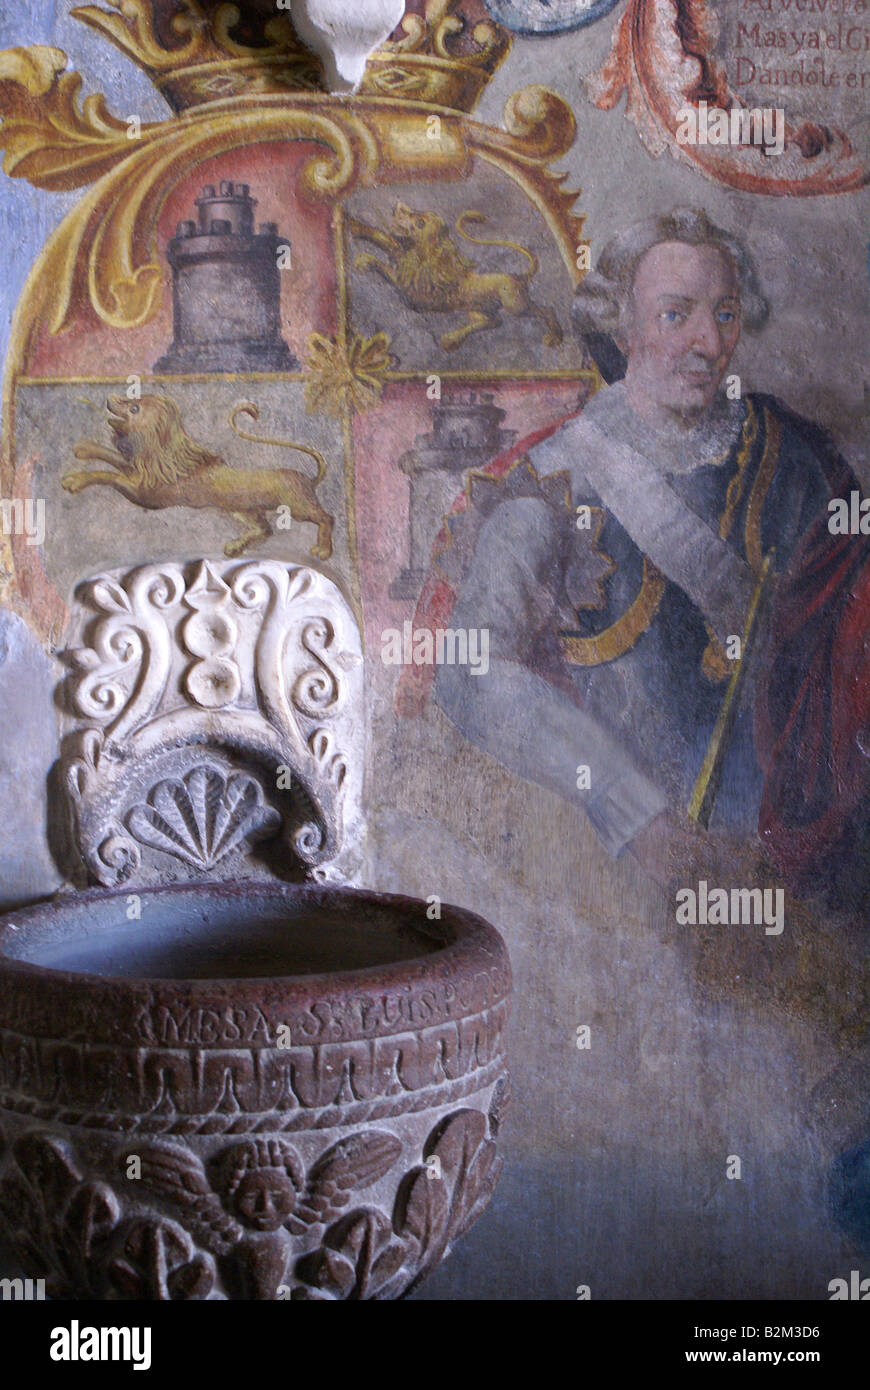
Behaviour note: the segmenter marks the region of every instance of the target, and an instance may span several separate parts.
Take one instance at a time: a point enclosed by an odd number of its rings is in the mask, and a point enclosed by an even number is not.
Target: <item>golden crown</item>
[[[106,0],[110,8],[84,4],[70,13],[104,35],[149,76],[176,112],[229,97],[303,90],[316,91],[322,88],[321,61],[300,41],[288,13],[276,14],[274,0],[250,0],[242,13],[238,5],[207,0]],[[425,0],[419,13],[408,13],[402,21],[400,36],[387,41],[369,59],[361,90],[364,95],[391,97],[471,112],[511,46],[508,31],[487,18],[470,19],[461,14],[465,0]]]

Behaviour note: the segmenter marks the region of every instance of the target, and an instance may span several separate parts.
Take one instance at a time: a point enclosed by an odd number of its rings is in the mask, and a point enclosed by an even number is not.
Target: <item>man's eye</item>
[[[684,315],[679,311],[675,309],[664,310],[661,316],[666,322],[673,323],[684,321]]]
[[[734,321],[736,316],[733,311],[727,311],[723,310],[718,312],[717,317],[720,323],[730,323]]]

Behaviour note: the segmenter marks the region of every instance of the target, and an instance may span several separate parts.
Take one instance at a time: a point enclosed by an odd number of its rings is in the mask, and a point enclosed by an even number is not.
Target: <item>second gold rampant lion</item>
[[[437,214],[413,210],[400,201],[394,207],[391,230],[377,229],[351,216],[347,222],[351,235],[370,242],[389,255],[386,262],[368,252],[357,255],[354,268],[374,271],[389,281],[398,291],[407,305],[417,311],[448,312],[465,311],[467,322],[440,337],[441,346],[448,351],[458,347],[470,335],[498,325],[503,311],[513,316],[534,316],[543,323],[545,345],[555,347],[563,341],[563,332],[553,312],[530,298],[529,283],[539,269],[538,257],[516,242],[475,238],[464,229],[467,222],[480,223],[486,220],[480,212],[466,211],[457,220],[457,230],[467,240],[478,245],[507,247],[527,257],[530,269],[520,274],[503,272],[481,272],[460,251],[451,238],[445,220]]]
[[[223,547],[227,556],[234,557],[273,534],[272,517],[282,506],[288,508],[293,520],[317,525],[317,542],[310,552],[315,559],[331,558],[333,519],[319,503],[315,492],[326,471],[326,463],[316,450],[300,444],[247,434],[236,425],[239,414],[258,419],[258,406],[248,402],[236,406],[229,417],[233,430],[244,439],[294,448],[316,459],[318,466],[315,478],[288,468],[243,469],[228,467],[223,459],[192,439],[184,429],[179,405],[169,397],[153,394],[134,400],[115,395],[107,400],[108,423],[115,442],[109,446],[84,438],[74,446],[75,458],[109,463],[116,471],[73,471],[61,478],[64,489],[75,494],[90,486],[109,486],[139,506],[152,510],[176,506],[221,509],[246,529]]]

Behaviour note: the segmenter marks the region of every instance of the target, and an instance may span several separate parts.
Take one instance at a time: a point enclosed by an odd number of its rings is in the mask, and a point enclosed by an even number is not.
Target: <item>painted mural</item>
[[[823,15],[744,0],[627,0],[542,4],[527,0],[414,0],[352,95],[332,95],[285,9],[264,1],[108,0],[63,10],[83,62],[145,74],[161,100],[127,99],[119,77],[108,101],[49,34],[28,39],[25,12],[0,55],[1,200],[29,186],[8,217],[24,229],[28,206],[62,197],[63,210],[13,295],[2,398],[2,604],[39,670],[46,717],[24,766],[23,818],[42,848],[28,888],[3,890],[9,905],[50,895],[67,870],[53,823],[54,716],[49,695],[67,645],[71,594],[99,571],[164,560],[287,559],[323,571],[351,600],[365,638],[367,884],[477,908],[504,931],[517,975],[506,1171],[490,1214],[417,1298],[828,1298],[830,1282],[870,1257],[870,1061],[866,919],[870,891],[870,525],[866,513],[867,119],[870,4],[842,0]],[[34,684],[19,656],[5,661],[7,718]],[[0,864],[21,854],[11,835]]]

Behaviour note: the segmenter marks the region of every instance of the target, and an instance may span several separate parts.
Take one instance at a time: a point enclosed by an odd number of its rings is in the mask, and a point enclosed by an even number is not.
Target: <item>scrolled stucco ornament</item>
[[[105,887],[175,876],[181,863],[189,874],[223,878],[253,871],[248,851],[271,842],[285,872],[352,882],[361,850],[362,652],[355,617],[335,584],[311,568],[273,561],[192,560],[184,564],[165,562],[106,572],[78,587],[74,607],[74,642],[63,656],[67,670],[61,698],[66,718],[60,777],[67,794],[76,867]]]
[[[332,92],[352,92],[362,81],[368,56],[384,42],[401,21],[405,12],[405,0],[355,0],[352,4],[347,0],[292,0],[292,19],[298,35],[322,60],[327,88]]]

